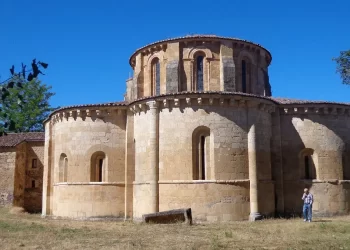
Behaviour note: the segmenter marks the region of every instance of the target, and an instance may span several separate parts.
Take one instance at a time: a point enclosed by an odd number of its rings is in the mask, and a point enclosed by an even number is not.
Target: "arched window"
[[[251,64],[249,59],[247,58],[246,58],[242,60],[241,65],[241,70],[242,76],[241,74],[242,86],[242,92],[245,93],[250,93],[251,91]]]
[[[90,181],[93,182],[103,182],[107,180],[106,175],[106,158],[105,153],[101,152],[96,152],[92,155],[91,160],[91,174]]]
[[[204,89],[203,84],[204,86],[204,69],[203,65],[204,57],[200,55],[201,56],[197,56],[196,61],[196,90],[199,91],[203,91]]]
[[[151,64],[151,94],[154,95],[160,95],[160,63],[158,58],[154,58]]]
[[[199,51],[195,53],[193,59],[194,59],[193,66],[193,81],[192,90],[194,91],[198,91],[200,92],[205,90],[204,83],[205,85],[205,59],[206,57],[204,53],[205,52]]]
[[[301,176],[302,179],[316,179],[316,170],[315,163],[314,158],[315,160],[314,150],[309,148],[306,148],[300,152],[299,157],[300,164]]]
[[[245,60],[242,60],[242,92],[245,93],[247,92],[247,86],[246,86],[247,84],[246,79],[247,81],[246,76],[246,64]]]
[[[68,159],[66,155],[67,154],[62,153],[60,156],[59,163],[59,182],[67,182],[68,163]]]
[[[196,180],[205,180],[210,178],[210,170],[209,172],[210,166],[210,129],[206,127],[198,127],[193,133],[192,143],[193,153],[193,179]]]

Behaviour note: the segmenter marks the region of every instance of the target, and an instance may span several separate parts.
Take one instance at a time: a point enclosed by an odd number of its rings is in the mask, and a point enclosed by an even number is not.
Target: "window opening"
[[[247,85],[246,87],[246,63],[243,59],[242,64],[242,92],[245,93],[246,93],[247,90],[246,89]]]
[[[196,71],[197,77],[196,75],[197,80],[197,84],[196,88],[197,87],[196,91],[203,91],[204,87],[203,89],[203,74],[204,76],[203,67],[203,61],[204,57],[202,56],[198,56],[197,59],[197,73]]]
[[[37,159],[32,159],[32,168],[37,168]]]
[[[155,58],[152,63],[152,70],[151,75],[152,73],[152,78],[151,89],[152,87],[151,94],[154,95],[160,95],[160,63],[158,58]]]
[[[200,161],[201,165],[200,163],[201,174],[200,178],[201,180],[205,180],[205,137],[203,136],[201,136],[200,143]]]
[[[101,182],[102,182],[102,171],[103,163],[103,159],[99,159],[99,164],[98,168],[99,166],[98,173],[98,181]]]

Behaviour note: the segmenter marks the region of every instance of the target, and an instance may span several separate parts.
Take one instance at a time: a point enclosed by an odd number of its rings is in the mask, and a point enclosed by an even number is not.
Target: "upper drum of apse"
[[[129,62],[134,71],[133,77],[127,80],[127,88],[126,99],[130,101],[145,97],[175,93],[180,92],[205,92],[209,91],[236,92],[240,92],[264,96],[271,96],[271,88],[268,75],[268,67],[272,59],[270,52],[261,46],[257,44],[244,40],[209,35],[195,35],[165,40],[153,43],[139,49],[131,56]]]

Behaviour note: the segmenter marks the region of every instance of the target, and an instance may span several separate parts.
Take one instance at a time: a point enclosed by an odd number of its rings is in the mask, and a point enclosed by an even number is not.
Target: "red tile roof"
[[[13,147],[24,141],[42,141],[42,143],[45,139],[45,135],[44,132],[29,132],[25,133],[9,133],[6,135],[0,136],[0,147]]]
[[[274,97],[269,98],[275,101],[279,104],[328,104],[345,105],[350,105],[350,103],[341,102],[325,101],[319,100],[321,101],[315,100],[304,100],[288,98]]]

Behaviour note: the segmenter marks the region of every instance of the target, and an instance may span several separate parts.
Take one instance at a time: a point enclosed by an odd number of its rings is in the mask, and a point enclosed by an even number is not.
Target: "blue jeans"
[[[303,207],[303,216],[305,220],[310,220],[311,222],[312,218],[312,204],[304,204]]]

